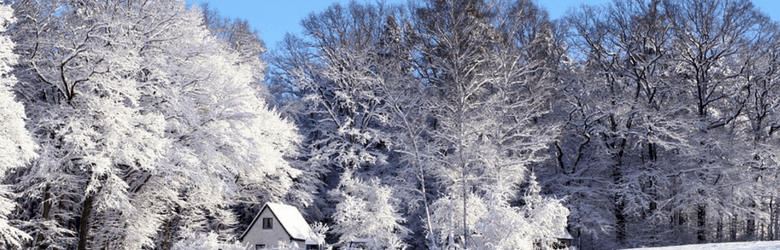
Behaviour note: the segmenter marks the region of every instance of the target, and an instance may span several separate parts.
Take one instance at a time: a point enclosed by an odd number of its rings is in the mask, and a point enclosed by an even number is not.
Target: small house
[[[252,221],[250,225],[239,238],[242,244],[246,245],[248,250],[265,249],[278,247],[278,243],[289,243],[298,247],[302,250],[320,250],[320,243],[316,235],[307,223],[297,208],[289,205],[274,203],[266,203]]]
[[[558,241],[557,243],[554,247],[557,249],[567,249],[571,247],[572,243],[573,237],[566,228],[562,228],[560,231],[556,232],[554,236]]]

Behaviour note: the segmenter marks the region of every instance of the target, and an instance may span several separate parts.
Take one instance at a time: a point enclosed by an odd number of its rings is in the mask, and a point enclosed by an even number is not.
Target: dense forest
[[[608,5],[582,6],[553,21],[534,0],[421,0],[401,5],[353,2],[312,13],[302,20],[303,34],[289,34],[270,52],[248,21],[224,17],[206,4],[188,6],[184,0],[14,0],[0,5],[0,172],[0,249],[244,249],[237,240],[266,201],[298,206],[317,233],[333,247],[361,237],[374,249],[553,249],[564,229],[571,233],[576,249],[607,249],[699,243],[780,239],[780,214],[776,198],[780,194],[780,64],[780,26],[747,0],[616,0]]]

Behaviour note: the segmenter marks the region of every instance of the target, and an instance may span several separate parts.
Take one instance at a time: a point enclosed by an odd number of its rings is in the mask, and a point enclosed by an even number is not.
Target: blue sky
[[[348,3],[350,0],[186,0],[188,4],[193,3],[207,2],[219,11],[222,16],[233,18],[237,17],[248,20],[254,29],[259,30],[261,39],[266,43],[269,50],[274,48],[276,43],[282,39],[286,32],[300,34],[301,30],[299,21],[309,13],[322,11],[334,2]],[[584,4],[604,4],[612,0],[537,0],[537,3],[548,10],[553,18],[559,18],[571,7],[575,7]],[[753,0],[754,4],[776,21],[780,21],[780,0]],[[386,0],[387,3],[405,3],[407,0]]]

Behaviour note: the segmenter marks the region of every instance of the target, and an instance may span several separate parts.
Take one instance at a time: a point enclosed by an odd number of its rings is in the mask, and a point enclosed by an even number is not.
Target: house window
[[[263,249],[267,246],[264,244],[256,244],[255,246],[255,250],[258,250]]]
[[[262,229],[271,229],[273,228],[272,223],[273,225],[273,219],[271,218],[263,218],[262,223]]]
[[[308,250],[318,250],[318,245],[307,245],[306,248]]]

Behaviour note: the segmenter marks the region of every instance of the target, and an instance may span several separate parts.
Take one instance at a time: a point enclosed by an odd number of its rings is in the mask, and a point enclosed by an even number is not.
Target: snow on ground
[[[744,242],[724,243],[702,244],[684,245],[678,246],[660,247],[642,248],[630,249],[633,250],[771,250],[780,249],[780,241],[763,241],[761,242]]]

